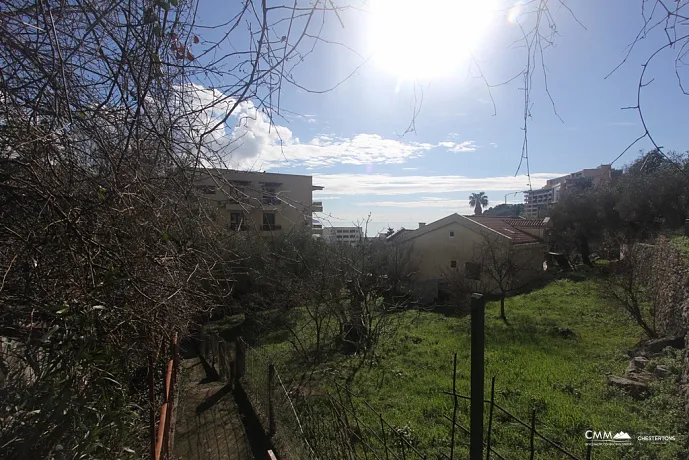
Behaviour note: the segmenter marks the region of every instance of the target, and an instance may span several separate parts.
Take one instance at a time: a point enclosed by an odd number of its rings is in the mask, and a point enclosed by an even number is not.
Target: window
[[[250,182],[246,181],[231,181],[229,185],[226,189],[228,194],[230,198],[230,202],[234,202],[237,203],[245,200],[247,195],[246,186],[250,185]]]
[[[281,200],[277,198],[278,190],[278,186],[274,186],[264,185],[262,192],[262,203],[268,205],[277,205],[281,204]]]
[[[457,268],[457,261],[455,260],[451,260],[450,263],[450,267],[453,268]]]
[[[208,195],[214,195],[216,192],[216,186],[212,185],[200,185],[202,186],[197,186],[197,189],[202,193]]]
[[[279,230],[281,227],[275,223],[276,221],[276,217],[275,213],[263,213],[263,221],[262,230]]]
[[[231,212],[230,215],[230,228],[233,230],[239,230],[243,228],[243,224],[244,218],[243,214],[240,212]]]
[[[473,280],[481,280],[481,264],[474,262],[465,262],[465,273],[467,278]]]
[[[454,231],[450,231],[449,233],[449,237],[452,238],[454,238],[455,234],[455,232]]]

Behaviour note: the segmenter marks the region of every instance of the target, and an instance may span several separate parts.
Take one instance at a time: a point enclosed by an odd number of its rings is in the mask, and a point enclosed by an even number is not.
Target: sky
[[[367,231],[371,235],[390,227],[416,228],[419,222],[432,222],[452,213],[473,214],[467,198],[471,192],[486,192],[490,205],[523,202],[522,190],[544,186],[546,179],[611,162],[644,131],[636,111],[622,109],[636,104],[638,82],[644,60],[668,39],[660,28],[641,39],[621,68],[605,78],[625,58],[626,49],[643,27],[641,3],[624,0],[589,1],[577,0],[565,2],[576,18],[556,0],[551,1],[551,11],[559,33],[543,51],[544,66],[537,62],[532,76],[528,134],[529,178],[524,164],[519,168],[524,138],[524,80],[521,76],[502,86],[524,68],[528,52],[518,44],[521,27],[528,30],[531,19],[521,1],[485,0],[374,0],[356,3],[365,10],[346,11],[325,21],[317,47],[290,73],[299,86],[283,85],[279,111],[271,123],[257,108],[261,101],[244,102],[217,137],[231,152],[230,164],[239,168],[313,176],[313,183],[325,187],[314,194],[314,200],[323,201],[324,212],[316,217],[325,225],[350,225],[370,220]],[[689,150],[689,105],[677,82],[674,63],[678,50],[666,49],[647,68],[642,100],[646,123],[656,142],[667,150]],[[216,0],[201,0],[197,23],[201,26],[227,21],[232,15],[232,6]],[[652,145],[644,138],[613,164],[620,168]],[[200,29],[203,44],[219,32]],[[230,46],[238,46],[249,37],[237,36]]]

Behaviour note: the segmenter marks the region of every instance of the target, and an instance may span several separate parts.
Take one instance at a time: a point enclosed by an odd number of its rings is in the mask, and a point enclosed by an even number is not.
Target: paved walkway
[[[205,383],[206,374],[198,357],[182,360],[181,366],[179,402],[176,418],[173,458],[181,460],[253,460],[253,456],[242,420],[229,385],[217,381]]]

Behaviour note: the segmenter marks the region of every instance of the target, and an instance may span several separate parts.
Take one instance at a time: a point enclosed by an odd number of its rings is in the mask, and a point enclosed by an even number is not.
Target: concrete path
[[[229,385],[217,381],[204,383],[207,379],[204,369],[198,357],[182,360],[181,367],[178,407],[176,417],[173,458],[180,460],[254,460],[244,425]]]

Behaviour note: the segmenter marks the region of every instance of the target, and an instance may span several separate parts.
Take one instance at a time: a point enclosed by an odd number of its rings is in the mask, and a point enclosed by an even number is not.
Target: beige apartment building
[[[568,183],[578,179],[591,179],[593,187],[609,182],[612,178],[615,171],[610,165],[602,165],[593,169],[584,169],[580,171],[556,178],[548,180],[545,186],[540,189],[524,191],[524,215],[528,218],[533,218],[544,217],[548,212],[551,205],[558,202],[565,191]]]
[[[313,185],[311,176],[260,172],[250,172],[222,169],[197,169],[198,175],[194,185],[204,198],[216,203],[219,211],[217,216],[233,230],[252,230],[269,233],[276,232],[287,232],[291,230],[307,228],[318,234],[320,224],[315,224],[312,218],[313,212],[323,212],[322,202],[314,202],[312,199],[314,190],[323,190],[321,186]]]

